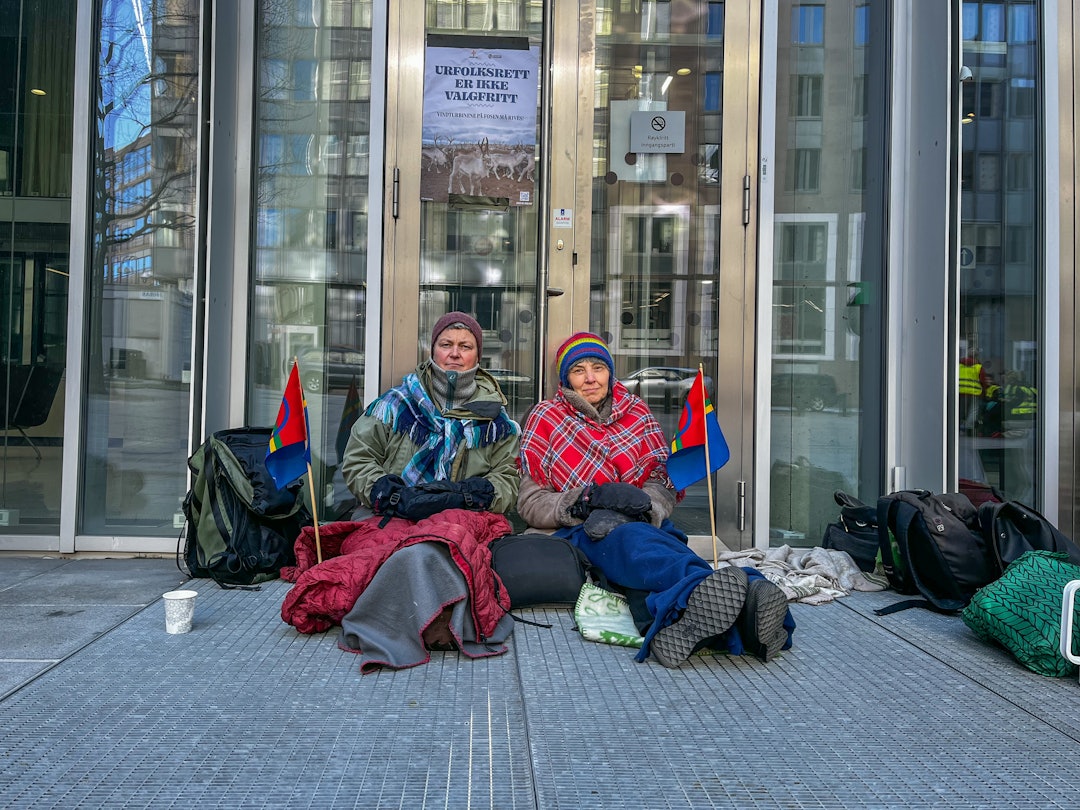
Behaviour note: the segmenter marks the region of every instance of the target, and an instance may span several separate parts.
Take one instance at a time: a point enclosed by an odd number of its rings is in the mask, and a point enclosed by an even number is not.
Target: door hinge
[[[750,202],[751,178],[749,174],[745,174],[743,181],[743,218],[742,222],[744,226],[749,225],[750,219]]]
[[[392,217],[396,220],[399,216],[399,202],[400,180],[400,169],[395,166],[393,170],[392,193]]]
[[[737,521],[738,531],[742,533],[745,529],[746,517],[746,481],[738,481],[737,512]]]

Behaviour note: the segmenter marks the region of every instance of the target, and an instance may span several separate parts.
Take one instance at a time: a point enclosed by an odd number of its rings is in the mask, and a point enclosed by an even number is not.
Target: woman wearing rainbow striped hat
[[[668,520],[679,498],[667,476],[668,441],[646,403],[615,378],[613,359],[605,342],[596,334],[581,332],[570,337],[555,354],[560,386],[554,397],[538,404],[531,412],[522,434],[519,465],[522,474],[517,505],[518,513],[534,530],[558,533],[573,542],[628,599],[645,640],[636,660],[645,661],[651,653],[665,667],[679,666],[701,647],[714,647],[738,654],[747,649],[766,660],[791,642],[786,627],[786,597],[778,587],[755,572],[751,581],[744,569],[729,566],[716,570],[687,546],[687,537]]]

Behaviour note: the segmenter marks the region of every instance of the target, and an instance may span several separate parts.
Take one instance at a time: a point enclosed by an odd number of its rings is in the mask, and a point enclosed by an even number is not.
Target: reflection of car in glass
[[[674,407],[681,407],[697,375],[697,369],[677,367],[648,367],[630,373],[622,381],[629,391],[644,399],[651,406],[661,406],[666,410],[670,410]],[[705,376],[706,391],[711,400],[714,396],[713,378]]]
[[[495,378],[504,394],[508,400],[531,400],[534,395],[534,384],[532,378],[510,369],[494,368],[484,369]]]
[[[308,392],[315,393],[338,388],[347,388],[354,377],[359,384],[363,368],[363,353],[354,347],[342,346],[325,347],[302,349],[298,356],[301,383]]]
[[[821,411],[838,403],[838,395],[834,378],[826,374],[806,372],[785,371],[774,373],[771,385],[773,407],[788,407],[798,410]]]

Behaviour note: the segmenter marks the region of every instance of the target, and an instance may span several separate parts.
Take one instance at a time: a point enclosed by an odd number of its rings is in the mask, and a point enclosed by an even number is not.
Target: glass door
[[[405,0],[390,15],[387,110],[387,177],[381,383],[393,384],[423,355],[434,319],[449,309],[463,309],[476,317],[485,330],[482,364],[499,375],[515,418],[522,419],[532,403],[555,392],[551,365],[556,347],[573,331],[594,330],[611,343],[618,376],[647,399],[670,438],[674,434],[689,384],[702,364],[733,458],[714,479],[716,527],[725,546],[750,546],[748,481],[752,478],[754,264],[751,178],[756,171],[756,73],[747,61],[756,59],[759,25],[756,4],[676,0],[672,2],[601,0],[581,2]],[[695,536],[712,533],[706,483],[691,485],[676,515],[678,524]]]
[[[959,336],[957,374],[959,414],[957,427],[958,489],[977,500],[991,490],[1008,499],[1036,505],[1044,498],[1044,482],[1040,480],[1040,380],[1044,375],[1044,356],[1039,340],[1047,304],[1040,292],[1046,263],[1041,247],[1044,224],[1041,206],[1043,120],[1039,102],[1042,86],[1039,5],[1031,0],[1009,0],[1005,2],[963,2],[961,15],[963,63],[970,75],[961,85],[960,156]]]
[[[591,239],[577,234],[578,250],[588,257],[588,273],[577,273],[577,285],[587,285],[587,326],[610,342],[617,374],[628,387],[647,401],[670,440],[676,432],[687,393],[701,368],[732,458],[713,478],[714,497],[710,500],[707,480],[690,486],[673,517],[693,537],[711,537],[714,527],[722,544],[734,549],[750,546],[753,427],[753,367],[756,222],[751,214],[756,202],[751,180],[756,174],[758,3],[596,0],[593,47],[582,48],[581,76],[592,75],[590,141],[582,151],[590,196],[588,218]],[[560,324],[563,334],[585,325],[574,312]],[[568,311],[559,298],[551,302],[551,324]],[[591,21],[581,22],[583,39]]]
[[[520,421],[537,396],[536,361],[540,165],[541,87],[546,4],[539,0],[476,3],[471,0],[405,0],[391,16],[388,68],[388,205],[383,330],[384,385],[394,384],[427,354],[433,323],[448,311],[461,310],[475,317],[484,330],[481,366],[496,376],[508,398],[510,414]]]

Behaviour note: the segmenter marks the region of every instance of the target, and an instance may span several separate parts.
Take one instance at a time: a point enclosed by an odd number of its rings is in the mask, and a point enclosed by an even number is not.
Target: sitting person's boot
[[[745,651],[750,653],[767,662],[779,652],[787,640],[787,631],[783,625],[787,610],[787,597],[781,588],[767,579],[759,578],[748,583],[745,607],[738,619],[737,625]]]
[[[663,666],[677,667],[686,661],[695,649],[731,628],[742,611],[746,601],[747,589],[747,574],[740,568],[731,566],[715,571],[699,583],[690,594],[687,607],[676,621],[658,631],[651,641],[650,651]]]

